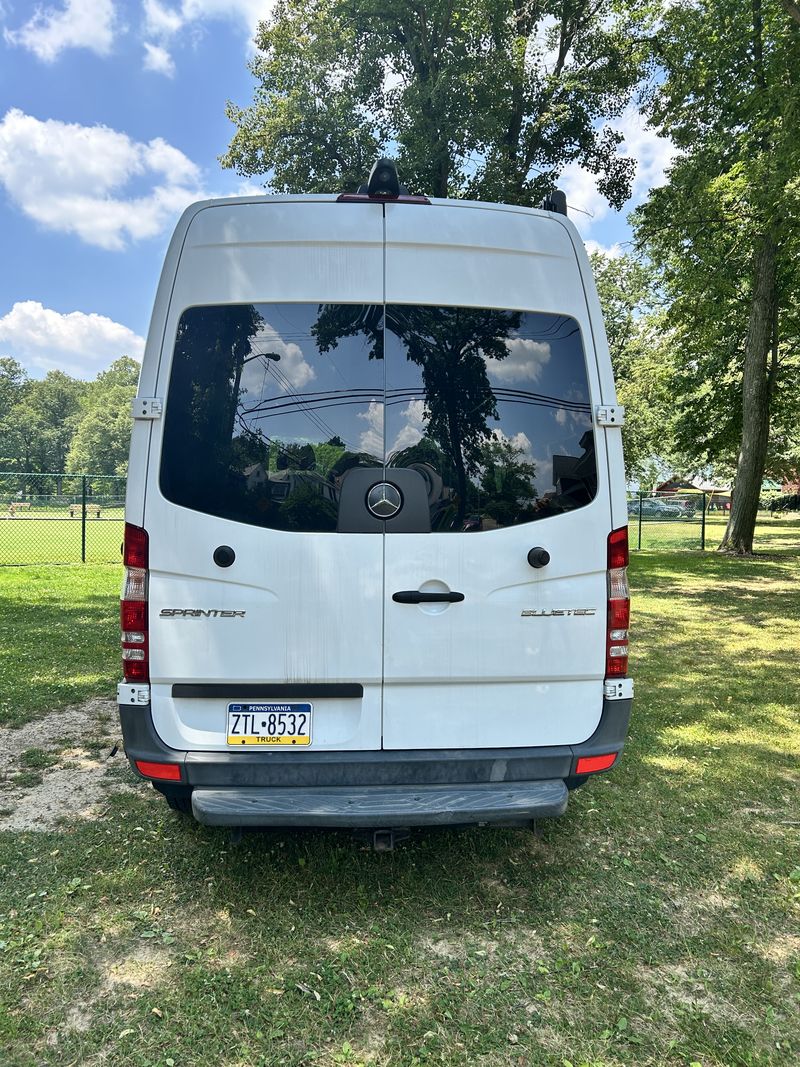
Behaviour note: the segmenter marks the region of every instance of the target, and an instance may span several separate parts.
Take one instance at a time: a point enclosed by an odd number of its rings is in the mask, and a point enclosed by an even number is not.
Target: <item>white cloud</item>
[[[255,32],[259,22],[268,18],[274,6],[274,0],[184,0],[176,6],[169,6],[158,0],[144,0],[143,4],[145,33],[160,40],[168,40],[189,24],[201,24],[206,21],[223,20],[231,21],[241,26],[251,35]]]
[[[561,20],[552,15],[544,15],[536,24],[533,35],[527,40],[525,59],[527,64],[543,68],[547,73],[553,73],[559,53],[559,35],[558,31],[561,24]]]
[[[0,340],[11,347],[16,357],[24,364],[45,372],[52,369],[59,369],[82,378],[90,378],[119,356],[128,355],[140,360],[144,350],[144,339],[125,326],[99,314],[77,311],[62,313],[44,307],[40,302],[29,300],[15,303],[10,311],[0,319]]]
[[[147,143],[133,141],[128,135],[103,126],[90,127],[53,120],[41,121],[15,108],[7,112],[0,124],[0,180],[11,199],[24,213],[48,229],[76,234],[87,243],[111,250],[122,250],[128,242],[152,237],[162,232],[190,202],[203,197],[199,169],[188,157],[159,137]],[[134,179],[146,186],[144,193],[124,195],[125,188]]]
[[[491,436],[496,442],[508,444],[525,460],[532,461],[532,443],[526,434],[521,431],[509,438],[500,428],[496,428],[491,431]]]
[[[182,30],[184,39],[188,30],[193,31],[189,36],[195,38],[207,21],[224,20],[234,23],[246,31],[249,41],[253,38],[259,22],[267,18],[274,7],[274,0],[184,0],[173,7],[159,0],[143,0],[143,33],[150,41],[145,43],[145,69],[171,75],[174,70],[174,62],[166,47]]]
[[[316,373],[312,366],[307,362],[299,345],[293,342],[284,342],[268,323],[264,324],[252,340],[253,354],[260,353],[278,355],[279,359],[254,359],[245,365],[241,383],[253,397],[263,398],[264,394],[277,390],[282,393],[303,389],[311,381],[316,380]]]
[[[145,33],[160,39],[167,39],[179,31],[183,22],[183,18],[179,10],[172,9],[162,4],[157,0],[144,0],[143,7],[145,18]]]
[[[358,418],[366,420],[369,427],[360,434],[358,449],[374,457],[379,458],[383,456],[384,440],[384,404],[379,401],[371,401],[368,408],[365,412],[358,412]]]
[[[675,155],[675,147],[669,139],[661,137],[653,130],[646,126],[644,118],[635,107],[631,106],[609,125],[623,134],[624,141],[619,150],[621,156],[634,158],[637,163],[631,198],[622,210],[629,211],[643,201],[650,189],[660,186],[665,181],[665,172]],[[582,234],[586,234],[594,224],[606,216],[611,210],[604,197],[597,190],[596,177],[576,164],[570,164],[563,171],[558,184],[566,192],[568,204],[571,209],[570,216]]]
[[[173,77],[175,73],[175,64],[170,54],[164,47],[146,42],[144,44],[145,54],[144,69],[157,73],[161,73],[168,77]]]
[[[109,56],[114,41],[115,13],[112,0],[66,0],[62,8],[37,8],[33,16],[17,30],[4,30],[4,36],[8,43],[26,48],[43,61],[52,62],[67,48],[86,48],[102,56]]]
[[[598,253],[607,259],[616,259],[621,257],[623,253],[622,245],[618,242],[610,246],[605,246],[594,240],[588,239],[583,241],[588,255]]]
[[[244,25],[251,32],[255,31],[258,22],[267,18],[274,7],[274,0],[182,0],[181,13],[184,21],[223,19],[230,19]]]
[[[425,410],[425,402],[421,400],[410,401],[400,414],[405,422],[397,434],[393,444],[389,450],[389,456],[414,446],[421,440],[426,427]]]
[[[514,338],[505,342],[508,353],[507,357],[501,360],[490,358],[486,360],[487,373],[492,380],[503,383],[515,383],[534,382],[538,380],[544,367],[552,357],[549,343],[523,338]]]

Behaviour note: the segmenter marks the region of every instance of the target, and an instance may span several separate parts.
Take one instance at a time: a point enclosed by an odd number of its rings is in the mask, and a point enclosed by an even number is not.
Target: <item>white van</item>
[[[134,414],[126,508],[120,708],[127,757],[174,807],[204,823],[233,826],[342,826],[389,830],[411,825],[516,822],[562,814],[571,788],[615,763],[627,731],[633,689],[627,674],[627,521],[620,421],[598,299],[581,239],[556,198],[546,210],[404,196],[392,187],[371,191],[356,194],[241,198],[198,202],[184,213],[169,247],[150,326]]]

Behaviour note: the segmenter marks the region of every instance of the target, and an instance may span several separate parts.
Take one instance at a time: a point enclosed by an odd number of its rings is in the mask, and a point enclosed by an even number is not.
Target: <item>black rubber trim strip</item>
[[[171,694],[173,698],[224,698],[228,699],[307,698],[363,698],[364,688],[361,683],[296,683],[286,684],[264,683],[246,684],[173,684]]]

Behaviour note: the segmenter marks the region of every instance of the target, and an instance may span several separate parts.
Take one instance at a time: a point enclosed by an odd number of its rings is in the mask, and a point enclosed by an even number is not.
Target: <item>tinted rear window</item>
[[[578,323],[564,316],[510,310],[399,305],[261,304],[189,308],[178,325],[165,417],[160,486],[167,499],[197,511],[275,529],[320,532],[336,530],[340,489],[349,469],[362,466],[391,481],[391,467],[414,468],[426,484],[432,532],[476,532],[527,522],[584,506],[595,496],[597,482],[589,391]]]

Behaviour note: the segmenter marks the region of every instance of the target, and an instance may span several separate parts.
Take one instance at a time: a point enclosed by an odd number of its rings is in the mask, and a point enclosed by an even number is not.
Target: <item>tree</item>
[[[81,414],[74,421],[74,430],[67,459],[67,470],[77,473],[89,472],[97,474],[116,475],[126,474],[132,422],[131,402],[135,396],[141,366],[131,357],[123,356],[112,363],[108,369],[99,373],[94,381],[88,384],[84,395]]]
[[[131,387],[135,390],[138,384],[141,366],[136,360],[128,356],[123,356],[112,362],[108,369],[99,373],[90,388],[92,392],[99,392],[113,386],[120,386]]]
[[[29,380],[23,367],[15,359],[4,355],[0,360],[0,467],[5,468],[15,465],[17,458],[17,443],[14,439],[13,420],[9,420],[10,413],[21,399],[28,387]]]
[[[43,380],[28,381],[20,391],[17,399],[4,421],[4,448],[16,469],[22,471],[64,473],[67,454],[86,385],[61,371],[50,371]]]
[[[678,384],[684,406],[684,441],[711,459],[735,452],[736,475],[732,509],[722,548],[740,554],[751,552],[761,483],[770,458],[770,420],[777,416],[778,450],[793,451],[790,410],[796,407],[800,330],[795,295],[800,287],[800,142],[796,132],[800,103],[800,28],[791,21],[779,0],[680,0],[666,8],[655,44],[664,77],[655,87],[649,104],[652,124],[671,137],[680,151],[663,188],[655,190],[636,218],[637,237],[663,269],[663,283],[672,303],[668,318],[682,361]]]
[[[668,462],[676,452],[673,407],[675,364],[674,351],[653,269],[647,262],[630,255],[611,258],[595,252],[590,258],[602,308],[619,400],[626,408],[623,438],[627,478],[643,482],[649,478],[655,456]]]
[[[94,474],[121,475],[126,474],[132,422],[131,402],[135,395],[135,386],[111,385],[95,395],[91,404],[77,423],[67,459],[67,470],[76,473],[90,472]]]
[[[511,442],[494,437],[483,444],[481,460],[483,465],[480,480],[480,488],[487,500],[485,507],[487,514],[501,526],[510,525],[533,518],[533,504],[537,495],[534,483],[535,463],[525,460],[523,451]]]
[[[222,164],[246,176],[269,174],[268,186],[277,191],[308,192],[356,188],[378,156],[395,147],[402,178],[412,189],[438,196],[464,196],[532,205],[539,201],[568,163],[576,161],[598,176],[599,190],[618,208],[629,196],[634,162],[615,151],[622,138],[603,123],[619,115],[629,101],[642,69],[650,8],[646,0],[596,0],[591,4],[562,0],[529,3],[522,0],[432,0],[424,5],[408,0],[386,5],[374,0],[279,0],[269,19],[260,24],[256,37],[258,53],[250,65],[257,82],[254,105],[243,109],[229,102],[226,112],[237,129]]]

